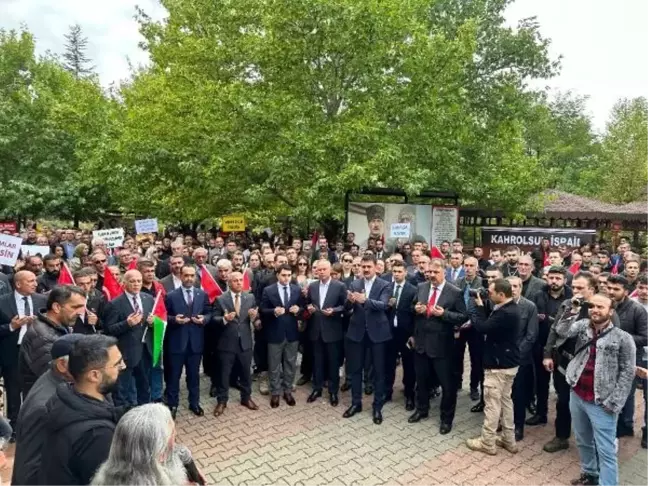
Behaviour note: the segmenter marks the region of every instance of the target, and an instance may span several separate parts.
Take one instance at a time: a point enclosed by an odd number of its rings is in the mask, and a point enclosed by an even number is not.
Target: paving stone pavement
[[[254,412],[239,405],[239,392],[231,389],[229,406],[219,419],[212,416],[215,400],[207,396],[209,382],[203,378],[201,385],[203,407],[206,413],[205,417],[195,417],[183,407],[178,413],[177,424],[178,439],[192,450],[194,457],[211,484],[306,485],[336,484],[351,485],[382,485],[391,484],[414,485],[448,484],[463,485],[533,485],[566,484],[580,474],[577,450],[573,442],[569,450],[551,454],[542,451],[542,446],[553,437],[553,415],[547,426],[527,427],[518,454],[513,455],[501,449],[495,457],[467,450],[465,440],[479,434],[483,415],[470,412],[471,402],[465,390],[459,393],[456,416],[451,433],[443,436],[438,433],[439,399],[433,400],[429,418],[417,424],[408,424],[402,393],[396,388],[393,401],[383,408],[383,425],[374,425],[371,418],[371,397],[365,396],[362,413],[350,419],[342,419],[342,413],[350,404],[350,392],[340,393],[340,405],[336,408],[330,406],[326,395],[313,404],[306,403],[311,385],[299,386],[295,395],[298,404],[291,408],[283,401],[278,409],[270,409],[268,397],[259,396],[256,387],[252,396],[261,409]],[[621,484],[647,484],[647,454],[637,437],[620,439],[619,454]],[[643,397],[637,394],[637,435],[643,411]],[[554,408],[554,397],[549,407]]]

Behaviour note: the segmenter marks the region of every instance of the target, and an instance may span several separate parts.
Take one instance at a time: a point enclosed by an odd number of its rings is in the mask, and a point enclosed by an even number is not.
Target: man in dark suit
[[[374,369],[374,383],[373,420],[375,424],[382,424],[382,409],[385,398],[385,353],[388,341],[392,339],[389,321],[387,315],[389,300],[391,296],[389,284],[376,276],[375,259],[370,255],[362,257],[361,265],[363,278],[352,283],[349,288],[346,309],[352,313],[346,337],[347,374],[351,375],[352,387],[352,405],[344,412],[343,417],[348,418],[362,411],[362,372],[366,353],[370,350]]]
[[[258,410],[258,407],[251,398],[251,364],[253,352],[252,322],[256,320],[258,313],[255,297],[251,293],[243,292],[243,274],[239,272],[233,272],[229,279],[229,290],[215,301],[213,325],[222,327],[217,346],[217,351],[220,362],[220,376],[218,381],[217,398],[218,402],[214,410],[214,416],[218,417],[225,411],[229,397],[229,386],[232,369],[237,362],[240,370],[240,381],[241,405],[251,410]]]
[[[168,261],[171,271],[172,272],[160,280],[160,282],[163,286],[167,294],[178,288],[182,286],[182,279],[181,277],[182,269],[185,265],[184,258],[178,255],[170,257],[169,262]]]
[[[170,370],[166,393],[168,406],[174,419],[176,415],[179,402],[179,384],[183,367],[186,371],[189,400],[189,409],[197,416],[203,416],[204,412],[199,403],[200,394],[199,385],[200,364],[204,346],[204,329],[211,319],[210,307],[207,294],[203,290],[194,287],[196,272],[194,266],[184,266],[181,272],[182,286],[166,295],[166,303],[168,319],[166,333],[168,337],[168,345]]]
[[[454,345],[455,336],[459,331],[460,326],[469,320],[465,304],[460,290],[445,280],[445,262],[440,259],[432,259],[426,270],[427,282],[419,285],[415,311],[417,315],[415,321],[414,336],[409,341],[415,348],[415,364],[417,387],[417,409],[408,420],[411,424],[417,422],[429,415],[429,401],[430,379],[433,372],[442,387],[440,434],[447,434],[451,430],[455,412],[457,395],[453,369]]]
[[[3,378],[6,392],[7,414],[10,423],[15,430],[21,403],[21,383],[19,369],[19,357],[20,345],[29,325],[34,322],[36,314],[46,306],[46,297],[36,294],[37,280],[36,275],[29,271],[19,271],[14,276],[14,292],[0,296],[0,372]]]
[[[268,345],[268,359],[270,379],[271,407],[275,408],[279,406],[280,396],[283,390],[283,397],[289,406],[294,406],[296,402],[292,394],[292,388],[295,376],[299,334],[298,327],[298,317],[302,314],[304,305],[302,293],[299,286],[291,283],[292,271],[289,265],[285,264],[276,269],[277,283],[267,286],[263,291],[261,303],[261,312],[266,318],[263,324],[265,328]]]
[[[322,395],[324,377],[328,375],[328,382],[329,400],[332,406],[337,406],[339,402],[338,394],[339,390],[339,368],[343,338],[343,315],[346,298],[346,287],[342,282],[331,279],[331,265],[329,261],[321,260],[317,266],[317,274],[319,281],[311,283],[308,288],[307,299],[308,309],[311,316],[307,326],[308,337],[313,345],[314,362],[313,373],[313,390],[307,400],[310,404]],[[329,366],[325,371],[325,364]]]
[[[417,295],[417,288],[406,281],[407,274],[405,264],[401,261],[395,261],[392,266],[392,274],[395,280],[390,286],[389,316],[393,338],[388,344],[387,355],[386,401],[392,401],[393,388],[395,380],[397,363],[399,356],[403,369],[403,383],[405,390],[406,411],[412,411],[415,407],[415,385],[416,379],[415,375],[413,350],[409,348],[407,343],[414,331],[414,306]]]
[[[456,281],[460,278],[465,277],[465,270],[462,264],[463,262],[463,255],[461,251],[452,251],[450,258],[450,266],[446,269],[445,276],[446,281],[452,284],[456,285]]]
[[[534,267],[533,259],[528,255],[521,255],[518,260],[518,268],[519,276],[522,281],[522,296],[532,301],[535,301],[536,295],[544,290],[547,286],[544,280],[536,277],[532,274]]]
[[[84,314],[79,316],[73,328],[73,333],[88,334],[94,334],[102,329],[101,317],[105,306],[105,301],[103,295],[92,292],[92,280],[91,276],[94,270],[87,268],[83,268],[74,272],[73,277],[76,285],[84,291],[86,298],[86,305]]]
[[[323,254],[327,255],[327,258],[330,263],[337,263],[337,257],[335,251],[329,248],[327,239],[323,236],[320,236],[318,241],[319,245],[319,249],[313,252],[311,262],[313,262],[322,259],[319,257]]]
[[[482,362],[483,336],[475,330],[469,319],[461,327],[459,331],[459,336],[455,341],[455,368],[454,368],[457,390],[461,390],[464,367],[464,360],[466,345],[468,345],[469,350],[471,367],[470,376],[470,396],[471,400],[476,401],[480,399],[479,384],[483,382],[483,366]],[[467,310],[472,303],[469,293],[472,290],[477,290],[483,288],[482,279],[477,275],[479,267],[477,259],[473,257],[469,257],[465,259],[463,267],[465,272],[464,276],[457,279],[455,284],[461,291]]]
[[[108,303],[105,313],[105,333],[118,338],[118,346],[124,360],[126,367],[119,375],[117,392],[114,397],[115,405],[140,405],[150,402],[150,389],[149,378],[152,365],[152,328],[152,313],[154,300],[151,296],[141,292],[142,282],[141,273],[137,270],[129,270],[124,275],[125,292]]]

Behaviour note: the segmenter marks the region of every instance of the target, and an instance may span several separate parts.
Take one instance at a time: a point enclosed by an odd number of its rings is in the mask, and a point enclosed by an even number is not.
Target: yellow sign
[[[230,215],[222,218],[222,231],[227,232],[244,232],[246,228],[246,221],[244,216],[236,215]]]

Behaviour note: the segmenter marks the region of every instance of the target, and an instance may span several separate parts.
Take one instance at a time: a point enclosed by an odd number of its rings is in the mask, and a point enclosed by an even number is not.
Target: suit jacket
[[[327,251],[328,257],[329,262],[333,264],[337,262],[338,260],[335,251],[329,248]],[[320,259],[321,250],[316,250],[318,251],[314,251],[311,258],[311,262],[313,262]]]
[[[146,321],[148,317],[152,312],[154,303],[154,299],[149,295],[143,292],[139,292],[142,304],[142,310],[143,317],[141,323],[135,326],[129,326],[127,319],[134,311],[130,300],[126,293],[122,294],[108,303],[105,313],[105,323],[104,328],[105,334],[113,336],[118,339],[118,346],[123,356],[124,361],[127,367],[132,368],[136,367],[140,361],[145,347],[152,356],[152,337],[153,333]],[[144,344],[142,341],[144,337]]]
[[[343,317],[344,309],[347,297],[347,291],[346,286],[342,282],[331,279],[322,308],[332,308],[334,313],[330,316],[326,316],[320,312],[320,281],[313,282],[309,285],[306,300],[307,304],[313,304],[317,309],[312,315],[307,325],[309,340],[316,341],[321,337],[325,343],[330,343],[340,341],[344,338],[343,329]]]
[[[447,282],[449,282],[454,285],[456,281],[460,278],[464,277],[465,275],[465,270],[463,266],[461,266],[459,270],[459,272],[456,279],[453,278],[453,275],[454,269],[451,267],[446,268],[445,277]]]
[[[97,315],[98,318],[95,326],[91,326],[88,322],[88,317],[87,312],[84,318],[78,317],[73,328],[73,333],[88,334],[94,334],[100,331],[103,326],[103,314],[105,311],[106,302],[102,294],[94,294],[87,299],[86,306],[87,309]]]
[[[301,289],[297,284],[289,284],[290,292],[289,303],[285,306],[286,311],[283,315],[276,317],[274,311],[276,307],[285,307],[279,294],[279,288],[275,283],[264,288],[261,303],[261,314],[266,317],[263,322],[268,343],[278,344],[286,340],[289,342],[297,341],[299,337],[298,324],[298,319],[304,308],[304,300],[302,296]],[[287,310],[295,304],[301,309],[297,316],[294,315]]]
[[[525,298],[534,301],[535,295],[541,292],[545,289],[546,285],[545,281],[536,277],[532,275],[525,290],[525,288],[523,285],[522,294]]]
[[[19,348],[18,343],[19,329],[11,331],[10,324],[11,320],[18,314],[14,293],[13,292],[0,296],[0,366],[17,366],[19,358]],[[33,307],[32,314],[35,315],[46,306],[46,297],[39,294],[32,294],[31,296]]]
[[[159,280],[168,295],[170,293],[175,290],[175,286],[172,273]]]
[[[389,320],[387,314],[389,308],[388,304],[391,297],[390,288],[390,284],[380,278],[376,277],[370,292],[364,304],[346,302],[346,308],[351,312],[351,316],[346,338],[355,342],[363,342],[365,330],[373,343],[380,343],[388,341],[392,338]],[[365,286],[364,279],[352,281],[349,290],[352,292],[364,292]]]
[[[168,336],[168,347],[170,353],[184,353],[188,350],[193,354],[202,354],[204,347],[204,331],[205,327],[211,320],[211,309],[207,295],[203,290],[196,288],[193,289],[193,303],[191,308],[187,306],[183,287],[180,287],[167,294],[165,302],[168,316],[166,333]],[[178,324],[176,320],[176,315],[181,315],[185,317],[194,317],[200,315],[204,317],[204,323],[201,325],[190,322],[183,324]]]
[[[390,307],[389,314],[390,325],[395,333],[397,332],[402,335],[412,336],[414,329],[414,320],[415,314],[412,308],[416,302],[417,294],[417,288],[408,282],[406,280],[402,285],[399,301],[395,307]],[[396,282],[390,283],[390,296],[395,297]],[[394,328],[395,317],[396,319],[397,327]]]
[[[532,349],[538,337],[539,326],[538,323],[538,311],[536,305],[531,301],[521,296],[518,302],[518,308],[520,312],[520,329],[518,337],[518,347],[520,355],[520,364],[532,364]]]
[[[424,314],[416,314],[414,333],[416,353],[425,354],[430,358],[451,358],[454,345],[454,330],[465,323],[469,318],[461,291],[453,285],[446,281],[442,291],[437,297],[436,304],[445,309],[444,313],[441,317],[433,316],[428,317]],[[427,304],[430,296],[430,281],[418,285],[418,293],[416,302]]]
[[[219,297],[214,304],[214,311],[212,325],[221,327],[217,345],[217,351],[222,352],[230,352],[234,353],[251,350],[253,346],[252,331],[252,325],[247,311],[256,307],[256,300],[252,294],[247,292],[241,292],[240,297],[240,314],[231,321],[227,322],[223,317],[227,313],[234,312],[234,300],[231,292],[228,291]]]

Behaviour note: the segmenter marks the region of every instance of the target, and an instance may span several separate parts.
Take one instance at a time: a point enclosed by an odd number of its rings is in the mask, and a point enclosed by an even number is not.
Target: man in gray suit
[[[235,363],[239,364],[240,380],[241,405],[251,410],[258,410],[258,407],[251,398],[251,364],[253,352],[252,323],[257,318],[258,312],[254,296],[248,292],[243,292],[243,274],[239,272],[232,272],[229,278],[229,290],[219,297],[215,303],[213,322],[221,328],[218,341],[217,348],[220,375],[217,382],[217,404],[214,410],[214,417],[222,415],[227,405],[231,371]]]
[[[522,281],[522,296],[532,301],[535,301],[535,295],[540,292],[546,287],[546,283],[541,279],[533,276],[534,264],[532,257],[528,255],[521,255],[518,260],[518,268],[519,276]]]

